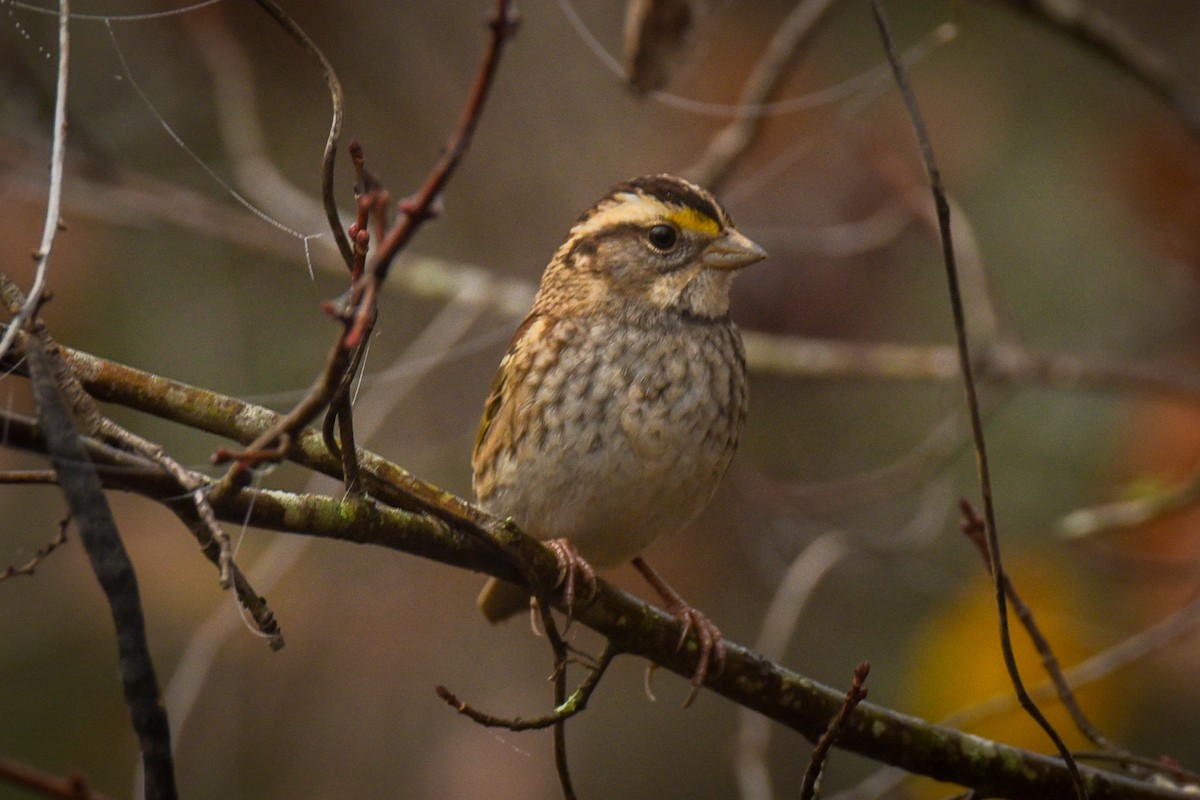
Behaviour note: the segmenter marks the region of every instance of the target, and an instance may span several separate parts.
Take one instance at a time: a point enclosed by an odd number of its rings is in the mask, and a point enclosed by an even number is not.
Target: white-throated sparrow
[[[590,564],[604,569],[632,559],[688,630],[696,628],[702,650],[692,686],[703,684],[711,657],[718,665],[724,656],[719,629],[681,598],[638,556],[657,536],[684,527],[708,502],[733,456],[746,415],[747,395],[743,345],[729,314],[731,280],[736,270],[765,258],[764,250],[736,230],[728,215],[705,189],[673,175],[652,175],[621,183],[579,218],[545,270],[532,310],[518,329],[494,379],[472,456],[474,490],[481,505],[494,514],[513,518],[522,529],[553,547],[564,569],[565,601],[571,607],[577,574],[593,581]],[[492,579],[479,596],[479,607],[495,623],[527,606],[526,590]]]

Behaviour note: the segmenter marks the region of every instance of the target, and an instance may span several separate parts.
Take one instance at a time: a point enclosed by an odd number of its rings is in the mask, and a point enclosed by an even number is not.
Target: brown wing
[[[474,445],[472,457],[473,470],[477,478],[485,464],[490,463],[495,449],[510,444],[513,433],[511,423],[514,410],[513,395],[517,392],[528,371],[528,349],[523,341],[542,316],[535,312],[526,317],[515,332],[493,380]],[[542,330],[542,326],[538,325],[536,330]]]

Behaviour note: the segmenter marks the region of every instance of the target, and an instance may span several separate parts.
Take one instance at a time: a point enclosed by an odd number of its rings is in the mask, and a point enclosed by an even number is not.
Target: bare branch
[[[23,303],[0,338],[0,358],[9,350],[16,335],[35,314],[43,300],[48,276],[50,254],[55,236],[61,224],[60,213],[63,183],[67,127],[68,122],[66,114],[70,43],[69,25],[70,11],[69,0],[60,0],[58,16],[58,61],[49,185],[47,192],[47,204],[40,246],[34,254],[36,265],[34,282]]]
[[[0,755],[0,781],[29,790],[43,797],[58,798],[62,800],[111,800],[108,796],[91,789],[82,775],[78,773],[72,773],[64,778],[44,772],[29,765]]]
[[[1200,89],[1195,82],[1177,70],[1160,54],[1142,43],[1094,4],[1081,2],[1059,2],[1055,0],[1002,0],[1004,4],[1026,15],[1096,53],[1134,77],[1177,112],[1194,131],[1200,132]]]
[[[1004,570],[1002,564],[990,476],[990,471],[980,407],[973,373],[970,348],[951,232],[950,211],[931,143],[918,104],[890,32],[882,0],[872,0],[872,8],[890,64],[916,134],[923,161],[927,170],[936,207],[944,262],[954,323],[959,362],[974,441],[979,484],[983,503],[986,540],[995,588],[1000,644],[1011,681],[1022,706],[1052,740],[1071,774],[1076,794],[1082,800],[1086,800],[1088,793],[1078,767],[1062,739],[1029,696],[1022,681],[1012,648],[1009,632]]]
[[[810,763],[802,780],[800,795],[801,800],[812,800],[816,795],[818,782],[830,749],[836,741],[850,714],[867,696],[868,692],[864,685],[870,669],[869,663],[864,661],[855,668],[851,686],[846,693],[844,701],[836,716],[831,720],[828,728],[819,740],[811,756]]]
[[[1059,662],[1049,642],[1037,624],[1031,609],[1018,594],[1010,577],[1005,573],[1003,580],[1005,592],[1014,612],[1026,630],[1061,701],[1079,730],[1092,742],[1106,752],[1123,755],[1129,755],[1126,751],[1107,739],[1085,715],[1064,676]],[[961,530],[977,548],[987,568],[991,572],[984,520],[970,502],[964,499],[959,502],[962,515]]]
[[[264,490],[241,489],[213,504],[218,517],[273,530],[387,547],[515,582],[533,573],[543,585],[553,585],[558,575],[557,560],[543,545],[510,526],[498,525],[479,510],[459,514],[456,507],[471,508],[447,492],[423,484],[422,494],[408,500],[421,511],[407,511],[352,497],[345,500]],[[1038,794],[1060,795],[1074,784],[1062,761],[963,734],[864,702],[840,734],[839,746],[915,773],[977,787],[995,797],[1025,797]],[[815,740],[820,737],[844,700],[844,694],[809,680],[733,642],[726,642],[726,669],[708,678],[708,688]],[[681,630],[679,620],[599,580],[594,601],[575,610],[576,621],[603,634],[618,651],[651,660],[688,679],[695,667],[691,655],[676,649]],[[1081,772],[1092,799],[1187,798],[1184,793],[1085,768]],[[175,384],[162,400],[194,410],[198,403],[209,403],[225,419],[270,424],[270,413],[229,398]],[[107,486],[135,491],[163,502],[180,502],[176,484],[159,473],[100,470]],[[359,451],[373,497],[403,499],[408,492],[386,478],[408,474],[367,451]],[[338,464],[320,444],[320,433],[310,430],[298,439],[297,459],[337,470]],[[38,447],[32,422],[2,411],[13,447]],[[118,451],[90,448],[99,464],[124,457]],[[437,516],[426,512],[433,496],[427,492],[441,493]],[[484,529],[495,531],[492,546]],[[520,558],[520,570],[511,558]]]
[[[332,105],[332,118],[323,156],[321,178],[322,199],[328,222],[343,259],[348,267],[352,260],[352,248],[342,227],[334,196],[333,181],[336,152],[342,128],[344,99],[340,82],[334,69],[323,53],[297,23],[273,0],[255,0],[309,55],[318,65],[327,83]]]
[[[49,362],[37,337],[29,337],[26,354],[41,425],[54,468],[95,573],[109,603],[117,635],[120,670],[127,703],[140,744],[145,772],[145,795],[152,800],[173,800],[177,795],[168,724],[147,642],[145,624],[134,568],[123,545],[95,467],[89,461],[54,378]]]
[[[60,546],[66,542],[66,529],[69,522],[69,517],[60,522],[58,534],[35,551],[28,561],[19,565],[11,565],[0,572],[0,581],[19,575],[33,576],[37,566],[49,555]],[[57,476],[51,471],[50,476],[50,483],[57,483]]]

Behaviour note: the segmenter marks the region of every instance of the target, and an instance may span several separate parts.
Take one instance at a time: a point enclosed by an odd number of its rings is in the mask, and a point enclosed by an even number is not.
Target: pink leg
[[[689,604],[654,570],[641,557],[636,557],[631,564],[640,572],[668,606],[668,610],[682,623],[683,628],[678,647],[682,647],[691,631],[695,629],[700,645],[699,660],[691,681],[692,689],[684,704],[685,709],[693,702],[708,676],[710,665],[715,665],[717,675],[724,669],[725,651],[721,631],[703,613]]]
[[[572,619],[577,583],[580,579],[587,588],[588,600],[592,598],[596,591],[596,577],[594,569],[579,554],[567,539],[560,538],[544,542],[554,553],[559,565],[559,578],[555,588],[562,588],[563,601],[567,611],[568,625]]]

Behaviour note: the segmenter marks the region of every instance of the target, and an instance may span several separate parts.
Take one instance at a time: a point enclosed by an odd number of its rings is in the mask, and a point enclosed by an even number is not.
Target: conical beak
[[[766,251],[747,237],[731,227],[726,230],[706,248],[701,257],[704,266],[711,269],[732,270],[739,269],[762,260],[767,257]]]

